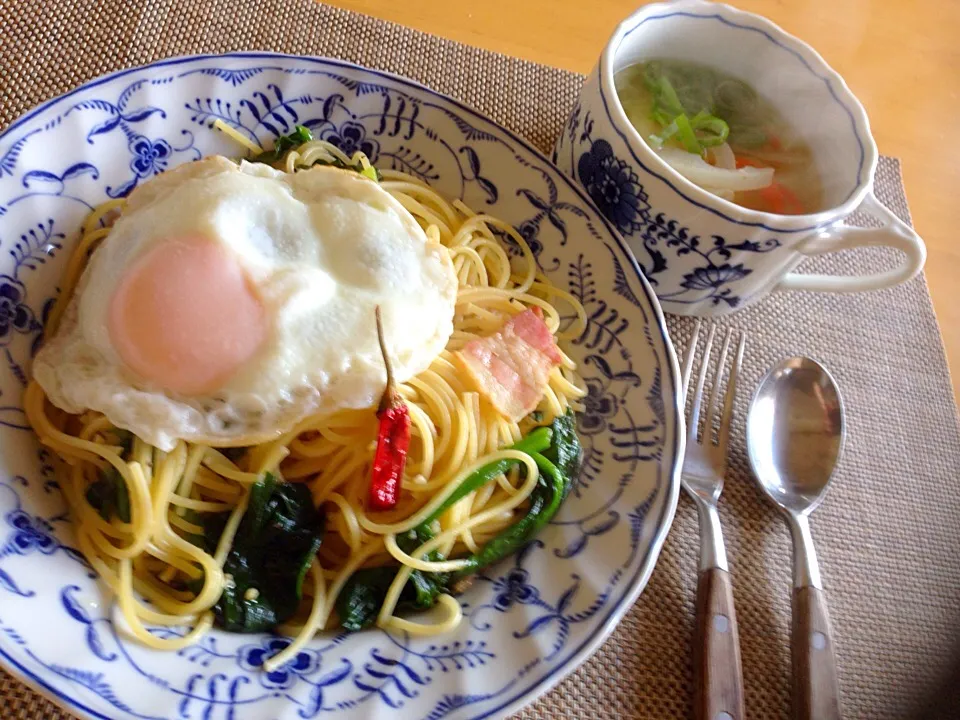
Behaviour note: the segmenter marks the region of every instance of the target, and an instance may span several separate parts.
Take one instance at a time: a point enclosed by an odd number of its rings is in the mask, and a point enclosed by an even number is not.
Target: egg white
[[[424,370],[445,346],[452,332],[457,283],[448,251],[429,240],[413,216],[374,181],[349,171],[321,166],[291,175],[264,165],[212,157],[166,172],[133,191],[121,216],[89,262],[57,333],[50,338],[34,360],[34,375],[54,405],[74,414],[91,408],[161,449],[171,449],[177,439],[221,445],[252,444],[288,431],[308,415],[373,406],[384,389],[385,372],[376,335],[374,306],[382,307],[387,347],[399,383]],[[200,235],[220,243],[237,257],[265,308],[270,334],[259,350],[214,392],[187,398],[138,377],[122,360],[110,337],[107,320],[111,297],[134,262],[159,244],[184,235]]]

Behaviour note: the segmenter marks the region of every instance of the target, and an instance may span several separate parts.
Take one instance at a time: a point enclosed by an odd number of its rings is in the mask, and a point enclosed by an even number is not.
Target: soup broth
[[[822,197],[821,185],[811,149],[772,104],[742,80],[697,63],[675,60],[652,60],[624,68],[615,75],[616,89],[626,115],[643,139],[672,167],[694,183],[715,194],[744,207],[766,212],[795,215],[816,212],[821,209]]]

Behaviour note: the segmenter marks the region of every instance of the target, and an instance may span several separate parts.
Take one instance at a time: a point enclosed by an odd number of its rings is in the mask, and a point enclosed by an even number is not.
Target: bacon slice
[[[516,421],[533,411],[543,397],[551,370],[562,363],[562,357],[554,337],[546,325],[539,307],[525,311],[507,321],[499,331],[485,338],[472,340],[456,355],[476,386],[502,414]]]

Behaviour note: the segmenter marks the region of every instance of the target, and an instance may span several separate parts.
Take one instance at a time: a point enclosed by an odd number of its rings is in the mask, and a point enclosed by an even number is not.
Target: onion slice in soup
[[[736,159],[732,149],[728,143],[723,143],[721,145],[709,148],[708,152],[713,165],[722,169],[732,170],[736,169]]]
[[[774,168],[745,167],[733,170],[712,166],[699,156],[677,148],[664,147],[658,151],[659,156],[672,168],[684,177],[704,189],[727,190],[735,192],[763,189],[773,184]]]

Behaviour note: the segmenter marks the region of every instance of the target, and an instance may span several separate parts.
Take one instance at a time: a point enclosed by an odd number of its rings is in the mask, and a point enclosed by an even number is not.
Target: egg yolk
[[[213,393],[254,355],[267,337],[267,325],[263,305],[237,258],[221,245],[207,238],[195,236],[167,240],[143,256],[125,275],[110,301],[108,328],[112,343],[123,361],[134,373],[166,390],[185,395]]]

